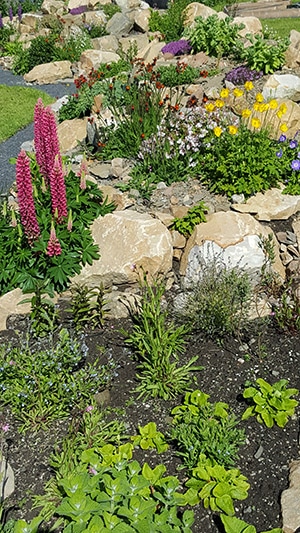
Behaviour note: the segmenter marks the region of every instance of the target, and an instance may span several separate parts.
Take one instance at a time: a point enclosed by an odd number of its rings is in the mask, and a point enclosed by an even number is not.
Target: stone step
[[[228,8],[229,12],[233,14],[233,16],[255,16],[262,19],[269,18],[295,18],[300,16],[300,8],[287,8],[290,2],[283,0],[278,1],[270,0],[265,0],[254,3],[249,2],[240,4]]]

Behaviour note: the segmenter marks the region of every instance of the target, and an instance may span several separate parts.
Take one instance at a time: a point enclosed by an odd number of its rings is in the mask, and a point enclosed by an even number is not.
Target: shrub
[[[285,52],[289,44],[289,39],[282,39],[275,41],[268,41],[257,35],[254,37],[250,37],[252,44],[251,46],[240,49],[240,55],[241,59],[245,60],[247,64],[250,68],[258,71],[262,71],[266,74],[271,74],[275,71],[281,69],[285,62]]]
[[[221,257],[214,257],[212,252],[209,251],[210,257],[207,261],[203,261],[202,277],[194,288],[187,307],[189,315],[196,331],[201,331],[210,337],[217,339],[229,334],[238,334],[246,322],[249,310],[249,303],[251,292],[250,280],[248,274],[237,268],[230,268],[224,264]]]
[[[168,4],[168,9],[166,13],[161,14],[157,11],[151,10],[151,13],[149,21],[149,30],[153,32],[159,31],[163,34],[164,40],[168,43],[172,41],[176,41],[180,39],[183,33],[184,29],[184,10],[191,2],[191,0],[175,0]]]
[[[200,76],[199,69],[190,66],[182,62],[178,61],[176,65],[163,66],[157,67],[157,73],[160,82],[164,85],[168,87],[174,87],[178,85],[189,84],[194,82]]]
[[[195,20],[195,26],[191,29],[187,29],[184,35],[187,37],[192,47],[194,53],[202,51],[211,56],[219,57],[229,56],[234,54],[239,38],[239,30],[243,28],[243,25],[233,24],[230,16],[223,20],[219,19],[217,15],[212,15],[205,19],[198,17]]]

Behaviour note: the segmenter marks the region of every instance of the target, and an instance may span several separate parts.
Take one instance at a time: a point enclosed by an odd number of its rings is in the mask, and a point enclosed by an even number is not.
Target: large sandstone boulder
[[[95,11],[89,11],[85,13],[84,12],[83,19],[85,24],[92,25],[100,26],[105,24],[107,20],[107,18],[103,11],[99,10]]]
[[[171,237],[167,228],[158,220],[147,214],[141,214],[131,210],[118,211],[95,220],[92,226],[92,233],[95,241],[99,246],[101,257],[90,266],[84,267],[79,275],[72,279],[76,283],[80,282],[92,286],[98,286],[101,282],[107,285],[119,285],[137,283],[137,278],[135,267],[143,267],[152,277],[160,273],[165,274],[171,271],[173,250]]]
[[[134,22],[122,12],[121,13],[119,12],[120,13],[115,13],[107,23],[106,26],[106,31],[110,34],[117,35],[115,36],[119,37],[125,36],[132,30]]]
[[[158,40],[159,39],[155,39],[149,43],[146,47],[142,49],[140,53],[140,57],[142,57],[145,62],[150,63],[157,57],[162,57],[161,49],[165,44],[166,43]]]
[[[105,51],[112,52],[116,53],[118,49],[119,45],[118,39],[113,35],[108,35],[92,39],[92,42],[94,49],[99,50]]]
[[[270,76],[265,84],[262,92],[265,99],[275,98],[278,99],[288,99],[292,100],[296,102],[300,101],[300,77],[292,74],[274,74]]]
[[[70,61],[56,61],[54,62],[35,66],[31,71],[24,75],[24,80],[27,82],[35,82],[39,84],[46,84],[55,83],[56,81],[73,78]]]
[[[66,120],[59,124],[58,123],[57,129],[60,147],[61,152],[64,154],[72,150],[78,146],[78,142],[82,142],[86,137],[87,123],[88,119],[87,117],[82,119],[78,119]]]
[[[25,314],[30,312],[31,307],[30,303],[23,304],[19,305],[19,303],[25,299],[25,297],[21,290],[22,289],[15,289],[0,297],[0,330],[6,330],[6,322],[8,317],[13,314]],[[26,299],[30,297],[27,294]]]
[[[184,26],[187,28],[193,27],[195,24],[195,20],[197,17],[201,17],[206,20],[210,15],[217,14],[216,11],[209,7],[203,4],[197,2],[193,2],[186,7],[183,13],[184,17]]]
[[[180,272],[183,277],[184,286],[187,288],[191,287],[201,279],[201,273],[204,265],[216,259],[221,259],[225,265],[232,268],[237,266],[246,270],[255,282],[258,278],[262,267],[265,261],[265,256],[260,244],[261,241],[259,236],[267,237],[269,234],[274,235],[271,229],[263,226],[249,214],[240,214],[229,211],[227,212],[218,212],[207,216],[207,222],[197,225],[187,244],[180,263]],[[285,270],[280,260],[279,253],[278,244],[275,237],[273,239],[276,257],[273,270],[279,274],[283,280],[285,276]]]
[[[288,48],[285,53],[285,65],[287,68],[294,69],[299,67],[300,63],[300,32],[299,32],[295,30],[291,30],[289,40],[290,40],[290,44]]]
[[[239,31],[239,35],[244,38],[247,34],[256,35],[262,35],[262,29],[263,31],[262,25],[260,21],[257,17],[253,16],[241,17],[238,16],[233,19],[233,24],[244,25],[244,28]]]
[[[108,63],[108,64],[119,61],[120,57],[117,53],[113,52],[106,51],[100,50],[96,50],[90,49],[92,50],[85,50],[81,55],[79,63],[79,69],[84,71],[88,73],[93,69],[97,70],[102,63]]]
[[[151,15],[150,9],[138,9],[134,11],[134,16],[133,21],[134,19],[134,24],[138,32],[139,31],[145,33],[149,31],[149,25],[150,13]]]
[[[41,10],[43,14],[53,14],[62,16],[65,10],[65,4],[63,1],[59,0],[44,0],[41,7]]]
[[[121,47],[123,51],[124,52],[126,52],[135,45],[137,48],[137,53],[139,58],[141,55],[141,51],[147,47],[149,43],[149,39],[147,34],[146,33],[142,33],[140,34],[132,35],[125,37],[120,38],[119,41]]]
[[[249,213],[255,216],[256,219],[261,221],[280,220],[285,220],[289,218],[300,210],[300,195],[288,195],[282,194],[282,189],[271,189],[263,193],[257,193],[256,195],[249,198],[246,203],[235,204],[231,205],[234,210],[243,213]]]
[[[35,13],[24,13],[22,16],[22,21],[20,25],[20,30],[22,25],[23,26],[30,27],[31,29],[36,31],[37,27],[40,25],[43,19],[43,16],[39,14]]]

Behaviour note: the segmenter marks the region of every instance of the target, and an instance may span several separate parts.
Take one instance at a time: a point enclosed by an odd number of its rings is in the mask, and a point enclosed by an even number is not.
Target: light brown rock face
[[[282,194],[281,189],[272,189],[262,193],[258,193],[254,196],[249,198],[245,204],[236,204],[232,205],[233,209],[241,213],[249,213],[254,215],[257,220],[265,221],[276,220],[286,220],[300,210],[300,195],[288,195]]]
[[[42,3],[41,9],[42,13],[46,14],[50,14],[63,15],[63,14],[65,10],[65,4],[63,1],[59,0],[44,0],[43,5]]]
[[[293,69],[294,68],[298,68],[300,64],[300,32],[299,32],[295,30],[291,30],[290,35],[290,44],[288,48],[285,53],[285,65],[289,68]]]
[[[268,79],[264,86],[263,91],[263,95],[267,100],[271,98],[290,99],[297,103],[300,99],[300,77],[292,74],[272,74]]]
[[[246,27],[239,31],[239,35],[244,38],[247,34],[256,35],[262,35],[262,25],[260,21],[257,17],[253,16],[248,16],[250,17],[235,17],[233,20],[233,24],[242,24]]]
[[[279,274],[283,280],[285,276],[285,270],[280,260],[279,255],[278,243],[271,229],[263,226],[250,215],[229,212],[218,212],[211,215],[207,216],[207,222],[197,225],[187,244],[180,263],[180,272],[184,277],[184,285],[187,287],[191,286],[201,279],[201,273],[204,265],[218,258],[222,260],[224,264],[229,267],[233,267],[237,266],[246,270],[254,280],[258,278],[261,268],[265,261],[264,253],[260,246],[260,239],[259,235],[266,237],[270,234],[274,237],[273,241],[275,250],[276,258],[273,270]]]
[[[98,69],[101,63],[105,63],[109,64],[120,60],[120,56],[114,52],[105,51],[101,50],[96,50],[90,49],[92,50],[85,50],[81,55],[79,63],[79,68],[87,73],[88,73],[93,69]]]
[[[27,82],[35,82],[39,84],[48,84],[53,83],[59,80],[74,78],[71,69],[71,61],[56,61],[54,62],[35,66],[31,71],[24,75],[24,80]]]
[[[134,23],[138,30],[144,33],[148,31],[149,29],[150,9],[136,9],[134,13]]]
[[[171,236],[166,227],[158,220],[146,214],[142,214],[129,210],[111,213],[95,220],[92,226],[92,233],[95,241],[99,246],[101,257],[90,266],[84,267],[79,275],[72,279],[74,283],[81,282],[93,286],[97,286],[102,282],[106,285],[118,285],[138,282],[134,266],[143,268],[149,272],[150,276],[154,276],[159,273],[168,273],[172,267],[172,256],[173,252]]]
[[[21,301],[25,299],[24,295],[20,289],[15,289],[0,297],[0,330],[6,330],[6,322],[8,317],[13,314],[25,314],[30,312],[31,307],[29,303],[20,305],[18,305]],[[26,298],[30,296],[26,295]]]
[[[67,120],[58,125],[57,129],[58,133],[59,142],[61,151],[64,154],[69,151],[73,149],[78,145],[78,141],[80,142],[84,140],[86,136],[87,118],[79,119]]]
[[[192,27],[195,23],[196,16],[197,17],[202,17],[203,19],[207,19],[210,15],[217,14],[216,11],[209,7],[203,4],[197,2],[193,2],[186,7],[183,13],[184,15],[184,25],[187,29],[188,28]]]
[[[299,506],[300,498],[300,460],[291,462],[290,469],[290,483],[289,488],[282,493],[281,500],[282,515],[283,525],[283,533],[295,533],[300,526],[300,504]]]

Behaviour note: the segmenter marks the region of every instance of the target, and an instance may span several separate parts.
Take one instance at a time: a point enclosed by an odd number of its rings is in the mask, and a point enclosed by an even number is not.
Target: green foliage
[[[15,31],[12,26],[3,26],[3,28],[0,28],[0,55],[3,55],[3,53],[8,42],[9,43],[10,41],[10,36],[14,34],[16,32]],[[1,13],[1,9],[0,11]]]
[[[42,521],[42,520],[39,516],[32,519],[33,520],[29,523],[28,523],[24,520],[19,520],[15,522],[14,530],[14,533],[38,533],[39,527]]]
[[[184,29],[184,10],[191,2],[191,0],[175,0],[169,3],[167,12],[162,14],[155,10],[151,10],[149,22],[149,31],[154,32],[158,31],[162,33],[164,39],[167,43],[173,41],[179,40],[183,33]]]
[[[0,215],[0,293],[3,294],[19,286],[25,293],[34,292],[37,280],[48,279],[50,287],[60,293],[68,287],[71,278],[81,271],[82,265],[91,264],[94,260],[99,258],[98,247],[94,243],[89,226],[98,215],[103,215],[113,210],[115,206],[102,201],[102,194],[95,183],[87,181],[85,189],[80,188],[80,179],[71,169],[65,177],[66,191],[68,208],[72,213],[73,222],[72,231],[68,231],[68,220],[56,225],[56,234],[63,252],[58,256],[51,257],[45,253],[50,235],[52,216],[50,190],[43,191],[42,179],[32,155],[32,172],[35,195],[35,201],[37,217],[41,231],[39,239],[31,246],[23,232],[18,213],[13,212],[5,207]],[[12,216],[16,217],[16,224],[12,225]]]
[[[266,40],[258,35],[254,36],[248,36],[250,41],[252,42],[252,45],[248,47],[244,47],[240,49],[240,58],[245,61],[250,68],[258,71],[262,71],[266,74],[271,74],[275,71],[281,69],[285,62],[285,51],[287,50],[289,43],[289,39],[279,39],[274,42]]]
[[[102,284],[98,287],[90,288],[85,285],[76,284],[71,287],[71,295],[72,295],[70,312],[71,310],[74,324],[77,331],[81,330],[88,326],[89,328],[93,329],[97,327],[104,328],[105,317],[107,313],[107,301],[105,298],[105,294],[107,291]]]
[[[218,194],[226,194],[230,197],[234,194],[243,194],[248,197],[258,192],[267,190],[277,186],[282,174],[282,168],[280,163],[280,159],[276,156],[274,148],[278,147],[277,142],[269,138],[267,131],[263,129],[259,131],[251,131],[241,123],[236,134],[232,135],[227,131],[223,131],[222,135],[214,141],[204,154],[204,157],[202,173],[203,179],[211,191]]]
[[[190,66],[185,63],[178,61],[176,65],[162,66],[157,67],[157,73],[160,82],[164,85],[168,87],[174,87],[178,85],[189,84],[195,82],[195,80],[199,78],[199,68],[195,68]]]
[[[64,60],[68,60],[72,62],[79,61],[81,55],[83,51],[92,48],[91,40],[91,36],[86,33],[87,32],[82,31],[81,33],[75,36],[70,36],[63,40],[60,45],[55,47],[53,60],[61,61]]]
[[[204,202],[201,201],[199,204],[190,208],[185,216],[180,218],[175,218],[170,228],[177,231],[186,237],[191,235],[196,225],[206,221],[205,213],[207,213],[207,208]]]
[[[249,277],[247,273],[238,268],[231,268],[223,263],[220,257],[211,257],[208,261],[204,263],[201,278],[193,288],[188,304],[187,309],[195,330],[202,331],[211,338],[220,339],[226,335],[238,334],[246,323],[249,311],[249,304],[251,293],[251,287]]]
[[[31,309],[29,317],[30,319],[30,329],[34,336],[39,337],[44,337],[53,333],[58,325],[58,318],[59,320],[58,312],[53,301],[48,298],[45,298],[45,294],[51,298],[55,296],[49,284],[49,280],[35,280],[34,293],[30,298],[22,300],[20,303],[31,303]]]
[[[189,41],[195,53],[202,51],[206,53],[210,56],[221,57],[226,57],[234,54],[239,38],[238,32],[245,26],[243,25],[233,24],[231,18],[219,19],[215,13],[204,20],[201,16],[196,18],[194,27],[185,31],[185,36]]]
[[[103,11],[109,20],[115,14],[119,12],[121,12],[121,8],[118,5],[114,4],[103,4],[105,5],[101,5],[101,11]]]
[[[190,488],[184,495],[187,503],[193,506],[197,504],[202,500],[205,508],[209,508],[213,511],[221,511],[231,516],[235,514],[233,500],[243,500],[247,498],[248,494],[248,490],[250,486],[245,476],[241,475],[239,469],[231,469],[227,470],[222,466],[209,459],[202,455],[197,467],[193,469],[191,478],[187,481],[186,486]]]
[[[151,287],[145,273],[141,283],[142,297],[138,313],[133,315],[134,326],[130,334],[125,332],[127,336],[125,343],[132,347],[139,360],[138,368],[140,372],[137,376],[141,383],[136,390],[140,396],[168,399],[172,398],[186,391],[191,379],[191,373],[201,368],[194,365],[199,356],[193,357],[186,365],[178,366],[179,355],[184,354],[185,338],[189,330],[187,325],[176,326],[172,321],[168,320],[168,312],[162,308],[162,301],[165,291],[165,285],[164,281],[156,280]]]
[[[217,402],[213,404],[208,401],[209,395],[205,394],[199,390],[196,390],[191,393],[186,393],[183,405],[177,406],[172,410],[173,420],[173,427],[170,435],[173,442],[175,442],[184,465],[189,469],[194,468],[198,463],[203,453],[217,463],[225,467],[232,466],[238,457],[237,455],[239,446],[244,443],[245,439],[244,431],[236,428],[238,421],[233,413],[231,413],[227,404],[222,402]]]
[[[104,24],[99,24],[99,25],[91,23],[92,24],[85,24],[83,28],[85,32],[86,32],[90,39],[98,38],[107,35],[106,29]]]
[[[274,307],[274,315],[275,321],[280,330],[287,331],[300,331],[300,302],[296,295],[291,282],[289,282],[287,286],[283,289],[278,300],[278,301]]]
[[[75,471],[66,476],[57,479],[57,484],[62,500],[55,512],[65,520],[64,532],[69,533],[85,531],[96,532],[107,532],[111,530],[122,532],[127,531],[149,533],[153,531],[164,533],[168,532],[191,533],[190,527],[193,522],[193,515],[192,511],[186,511],[180,516],[177,510],[179,505],[185,504],[184,496],[178,492],[179,482],[175,476],[164,476],[166,469],[162,464],[151,470],[147,463],[141,467],[138,461],[132,461],[132,445],[129,443],[116,447],[110,444],[101,447],[91,448],[82,453],[80,463]]]
[[[163,453],[168,449],[168,445],[163,434],[157,431],[156,425],[154,422],[150,422],[143,427],[139,425],[139,433],[141,434],[130,438],[133,442],[133,446],[140,446],[141,449],[146,450],[150,448],[156,448],[159,453]]]
[[[234,517],[221,514],[220,516],[225,529],[225,533],[256,533],[256,529],[254,526],[250,525],[244,521]],[[260,533],[282,533],[282,528],[276,528]]]
[[[298,389],[287,389],[288,380],[282,379],[272,385],[268,383],[262,378],[258,378],[255,385],[245,388],[243,396],[250,405],[243,414],[242,419],[246,420],[252,416],[256,416],[258,422],[263,423],[269,428],[273,427],[274,423],[283,428],[287,424],[289,417],[293,415],[298,404],[297,400],[290,397],[299,393]]]
[[[56,344],[47,346],[43,349],[31,348],[28,344],[22,347],[0,346],[1,375],[0,379],[1,401],[3,405],[9,405],[12,412],[22,423],[20,430],[24,431],[30,428],[38,429],[47,427],[51,421],[67,417],[71,409],[85,399],[89,400],[93,394],[104,388],[110,377],[107,366],[100,366],[98,360],[93,364],[87,364],[83,365],[86,354],[86,347],[70,337],[66,329],[60,331],[58,340]]]

